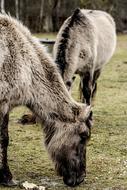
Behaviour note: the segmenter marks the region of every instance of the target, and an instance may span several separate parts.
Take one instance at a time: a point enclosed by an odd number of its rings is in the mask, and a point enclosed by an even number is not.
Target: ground
[[[80,190],[120,190],[127,189],[127,35],[118,35],[118,41],[117,48],[115,54],[109,63],[105,67],[98,82],[98,90],[96,98],[94,104],[94,125],[92,129],[92,134],[91,139],[88,145],[87,152],[87,177],[85,182],[78,187],[73,189]],[[9,130],[10,134],[9,157],[9,164],[12,172],[15,178],[23,181],[27,180],[30,182],[34,182],[37,184],[43,184],[49,188],[46,189],[57,189],[62,190],[71,189],[66,187],[60,177],[56,175],[53,165],[44,147],[43,142],[43,134],[40,125],[35,125],[23,126],[17,123],[17,119],[27,112],[26,108],[21,107],[13,110],[13,111],[10,115],[10,119]],[[78,100],[78,85],[79,79],[77,78],[76,82],[73,89],[73,97]],[[11,188],[6,188],[0,187],[0,190],[8,190]],[[19,190],[19,187],[14,189]]]

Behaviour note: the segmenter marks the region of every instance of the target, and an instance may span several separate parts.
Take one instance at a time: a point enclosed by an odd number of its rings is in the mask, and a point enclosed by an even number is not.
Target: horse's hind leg
[[[7,149],[9,141],[8,130],[9,113],[3,114],[4,113],[0,113],[0,184],[8,186],[11,186],[15,185],[13,181],[12,180],[12,175],[9,168],[7,158]]]
[[[90,105],[91,104],[91,100],[92,88],[92,77],[90,72],[86,72],[85,74],[81,76],[81,85],[80,83],[81,87],[81,88],[83,96],[82,101],[87,104]]]
[[[37,118],[34,113],[30,113],[32,114],[26,114],[21,117],[21,120],[20,118],[18,122],[24,125],[29,124],[36,124],[37,122]]]
[[[97,79],[99,78],[101,71],[100,69],[99,69],[94,72],[94,73],[92,85],[93,90],[92,91],[92,100],[94,100],[97,90]]]
[[[38,120],[38,119],[35,115],[34,113],[29,113],[31,114],[26,114],[21,117],[21,120],[20,118],[18,122],[24,125],[27,124],[36,124]],[[27,106],[31,111],[31,105],[27,104]]]

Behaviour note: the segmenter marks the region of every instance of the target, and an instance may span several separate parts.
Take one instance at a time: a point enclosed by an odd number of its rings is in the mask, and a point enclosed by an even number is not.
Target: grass
[[[88,145],[87,152],[87,175],[86,182],[82,183],[79,187],[72,189],[79,190],[100,190],[114,190],[127,189],[127,35],[118,35],[118,41],[117,48],[115,54],[109,63],[105,67],[98,82],[98,90],[96,98],[94,105],[94,126],[93,126],[91,139]],[[43,184],[48,184],[48,189],[56,189],[63,190],[70,189],[65,186],[62,181],[59,177],[57,177],[50,159],[44,147],[43,142],[43,134],[40,125],[36,125],[22,126],[16,122],[23,114],[27,112],[26,108],[21,107],[13,110],[13,111],[10,115],[10,120],[9,129],[10,135],[9,158],[9,164],[13,174],[15,178],[25,181],[34,182],[38,184],[42,183],[41,179],[43,179]],[[78,86],[79,80],[77,77],[73,90],[73,97],[78,100]],[[11,188],[6,188],[0,187],[0,190],[8,190]],[[19,187],[14,189],[19,190]]]
[[[49,40],[57,38],[56,37],[56,33],[47,33],[49,34],[45,33],[38,33],[33,35],[37,36],[36,37],[44,39],[49,39]]]

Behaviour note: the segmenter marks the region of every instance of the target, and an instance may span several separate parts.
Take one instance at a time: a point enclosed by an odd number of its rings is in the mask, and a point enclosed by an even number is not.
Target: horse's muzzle
[[[65,177],[63,177],[63,180],[65,184],[69,186],[74,187],[78,185],[84,181],[84,175],[82,175],[78,177],[77,177],[74,175],[70,177],[69,176]]]

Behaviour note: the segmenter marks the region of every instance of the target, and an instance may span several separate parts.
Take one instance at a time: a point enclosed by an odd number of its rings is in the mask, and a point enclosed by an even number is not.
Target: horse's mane
[[[63,77],[66,65],[67,65],[66,58],[66,51],[68,43],[68,42],[70,35],[70,29],[73,27],[74,23],[75,23],[80,20],[80,10],[78,7],[74,12],[71,17],[69,17],[68,21],[66,26],[62,32],[61,37],[61,39],[58,46],[58,51],[56,57],[56,61],[55,59],[56,64],[57,64],[62,76]]]

